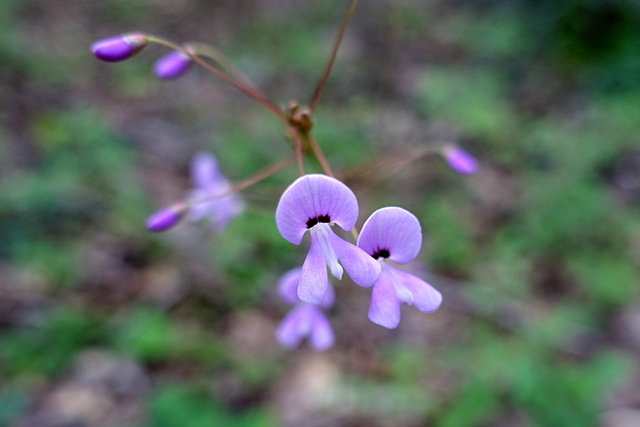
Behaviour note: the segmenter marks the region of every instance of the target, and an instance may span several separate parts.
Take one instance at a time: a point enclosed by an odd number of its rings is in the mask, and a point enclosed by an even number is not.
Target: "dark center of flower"
[[[390,255],[390,253],[388,249],[379,249],[371,256],[375,259],[383,258],[385,259],[389,257]]]
[[[312,218],[308,219],[306,223],[307,229],[309,229],[319,223],[331,223],[330,218],[328,214],[324,215],[322,215]]]

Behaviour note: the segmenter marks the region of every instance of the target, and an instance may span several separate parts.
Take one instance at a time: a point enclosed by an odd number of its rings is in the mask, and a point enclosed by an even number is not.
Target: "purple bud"
[[[178,204],[163,208],[149,217],[146,222],[146,227],[149,231],[160,232],[167,230],[178,224],[188,209],[187,205],[183,203],[178,203]]]
[[[177,78],[183,74],[189,69],[192,62],[191,57],[180,51],[173,51],[158,60],[154,66],[154,72],[160,79],[173,79]]]
[[[128,34],[122,35],[96,41],[91,47],[92,52],[97,58],[107,62],[115,62],[127,59],[135,54],[148,44],[148,41],[144,34],[138,33],[132,33]]]
[[[456,173],[467,175],[473,174],[477,171],[478,165],[477,160],[467,152],[456,146],[445,146],[442,150],[442,154],[449,165]]]

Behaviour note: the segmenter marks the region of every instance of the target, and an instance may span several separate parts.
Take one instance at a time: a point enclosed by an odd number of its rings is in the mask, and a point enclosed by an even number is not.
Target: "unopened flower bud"
[[[456,173],[467,175],[474,174],[477,170],[478,166],[478,162],[472,155],[458,147],[452,145],[448,145],[442,148],[442,154],[449,165]]]
[[[148,41],[144,34],[138,33],[132,33],[128,34],[122,35],[96,41],[91,47],[92,52],[97,58],[107,62],[115,62],[124,60],[134,55],[147,45]]]
[[[154,72],[156,76],[162,79],[174,79],[179,77],[189,69],[192,63],[191,58],[183,52],[179,51],[172,51],[158,60],[154,66]]]
[[[189,207],[184,203],[177,203],[177,204],[161,209],[149,217],[146,222],[146,227],[149,231],[158,232],[166,231],[179,223],[186,213]]]

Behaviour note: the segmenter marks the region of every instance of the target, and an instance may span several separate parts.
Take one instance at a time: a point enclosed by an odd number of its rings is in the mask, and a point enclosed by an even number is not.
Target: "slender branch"
[[[329,60],[325,66],[324,70],[312,96],[309,106],[310,110],[314,111],[317,105],[336,58],[340,46],[359,0],[352,0],[341,26],[337,37],[334,43]]]
[[[377,172],[381,170],[401,165],[405,163],[417,160],[426,155],[438,153],[440,152],[441,146],[434,146],[420,147],[407,152],[396,154],[391,156],[387,155],[381,160],[370,162],[364,162],[347,168],[342,171],[341,176],[346,180],[348,180],[360,176]]]
[[[303,143],[299,131],[296,130],[294,138],[295,152],[296,159],[298,164],[298,168],[300,176],[306,175],[305,174],[303,158]]]
[[[190,203],[190,205],[217,200],[231,195],[241,191],[291,166],[296,160],[296,156],[292,154],[277,162],[270,165],[235,184],[227,191],[218,195],[205,197]]]
[[[319,162],[325,174],[331,177],[335,177],[325,156],[320,147],[316,141],[310,133],[306,133],[302,135],[309,144],[315,156]]]
[[[151,36],[147,36],[148,41],[156,43],[182,52],[191,58],[195,62],[207,70],[211,72],[226,82],[263,105],[281,119],[284,119],[286,115],[278,106],[267,98],[262,92],[255,88],[248,86],[243,82],[239,82],[216,67],[212,65],[190,50],[164,39]]]

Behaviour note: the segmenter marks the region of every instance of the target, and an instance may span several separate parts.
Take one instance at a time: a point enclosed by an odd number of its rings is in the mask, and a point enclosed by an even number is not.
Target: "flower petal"
[[[298,297],[303,301],[312,304],[320,304],[323,300],[329,286],[326,262],[319,243],[316,239],[312,237],[310,248],[301,270],[300,282],[297,289]]]
[[[301,274],[301,268],[298,267],[290,270],[283,274],[277,283],[278,293],[282,301],[287,304],[292,305],[298,302],[299,300],[297,293],[298,283],[299,285]]]
[[[442,294],[426,282],[419,278],[411,274],[389,266],[389,269],[399,284],[409,290],[413,296],[413,305],[423,312],[432,312],[438,309],[442,302]]]
[[[396,295],[395,287],[389,274],[383,273],[373,287],[371,302],[368,314],[368,318],[374,323],[387,328],[392,329],[396,328],[400,321],[400,305]]]
[[[382,250],[388,251],[386,257],[400,264],[404,264],[415,258],[419,253],[422,243],[422,234],[419,222],[415,216],[406,210],[398,207],[386,207],[377,210],[369,217],[363,226],[358,239],[357,245],[372,256]]]
[[[212,192],[216,195],[220,194],[228,188],[221,191],[221,187],[228,187],[228,183],[224,176],[220,172],[217,160],[213,155],[207,152],[199,152],[193,159],[191,163],[191,179],[194,186],[198,189],[208,193]]]
[[[335,340],[334,332],[328,320],[322,312],[322,311],[315,306],[306,305],[308,310],[309,310],[311,319],[310,322],[309,343],[312,348],[317,351],[323,351],[331,347]]]
[[[307,222],[311,219],[326,216],[343,229],[348,231],[354,226],[358,216],[358,207],[357,200],[354,194],[346,185],[334,178],[319,174],[311,174],[300,177],[289,186],[282,195],[276,210],[276,225],[281,235],[288,241],[296,245],[301,243],[304,232],[308,229]]]
[[[276,340],[284,347],[290,349],[296,348],[302,340],[309,332],[311,325],[311,320],[306,306],[302,305],[290,311],[283,319],[276,330]]]
[[[381,264],[361,249],[337,236],[332,230],[329,234],[331,243],[343,267],[352,280],[357,284],[363,287],[368,287],[373,285],[379,277],[381,272]]]

